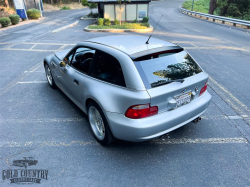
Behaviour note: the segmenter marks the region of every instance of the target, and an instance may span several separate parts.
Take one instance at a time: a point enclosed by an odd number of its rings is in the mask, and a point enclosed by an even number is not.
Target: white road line
[[[28,42],[22,42],[18,43],[19,44],[34,44],[39,45],[37,44],[46,45],[75,45],[77,44],[72,44],[58,43],[42,43]],[[0,44],[7,44],[12,45],[16,45],[18,44],[16,43],[12,44],[14,43],[1,43],[0,41]]]
[[[224,49],[231,50],[237,50],[246,52],[250,52],[250,49],[245,47],[241,48],[234,47],[224,46],[217,46],[219,47],[214,46],[212,47],[183,47],[186,49],[197,49],[201,50],[205,49],[218,50]]]
[[[24,71],[24,73],[44,73],[46,71]]]
[[[56,51],[58,51],[63,50],[67,45],[66,44],[62,46]]]
[[[201,143],[206,144],[216,144],[233,143],[248,143],[248,141],[244,138],[212,138],[204,139],[200,138],[196,139],[187,139],[183,138],[185,139],[168,139],[163,141],[157,140],[159,139],[153,140],[149,143],[164,144],[188,144],[186,143],[195,144]]]
[[[209,80],[217,86],[223,91],[224,91],[224,93],[228,94],[228,96],[238,104],[245,109],[245,110],[250,111],[247,106],[240,101],[225,88],[212,78],[210,76]],[[236,105],[232,103],[227,97],[223,97],[223,100],[224,98],[226,102],[230,103],[233,107],[239,111],[241,111],[241,109],[236,106],[234,106]]]
[[[74,122],[83,121],[87,121],[87,118],[44,118],[42,119],[0,119],[0,123],[44,123],[61,122]],[[241,116],[220,116],[219,119],[235,120],[242,119],[249,119],[249,116],[245,115]],[[202,117],[202,119],[209,119],[206,117]],[[213,117],[213,119],[218,119],[215,117]]]
[[[244,144],[249,143],[246,139],[242,138],[210,138],[206,139],[171,139],[163,141],[159,140],[154,140],[141,143],[143,144],[233,144]],[[97,142],[93,141],[86,142],[82,141],[61,142],[59,141],[46,141],[42,142],[36,141],[20,142],[8,141],[6,142],[0,142],[0,147],[22,147],[41,146],[53,146],[51,147],[58,146],[70,146],[75,145],[79,146],[92,145],[99,145]]]
[[[43,123],[60,122],[73,122],[84,121],[87,119],[85,118],[46,118],[42,119],[0,119],[0,123],[11,123],[9,122],[14,123]]]
[[[72,27],[78,24],[79,21],[77,21],[73,23],[65,26],[52,31],[52,33],[55,33],[66,29],[70,27]]]
[[[29,51],[42,52],[54,52],[57,50],[45,50],[31,49],[21,49],[7,48],[3,48],[0,50],[4,50],[17,51]]]
[[[47,81],[27,81],[25,82],[16,82],[19,84],[34,84],[32,83],[36,84],[43,83],[47,83]]]
[[[35,44],[28,50],[32,50],[37,44]]]

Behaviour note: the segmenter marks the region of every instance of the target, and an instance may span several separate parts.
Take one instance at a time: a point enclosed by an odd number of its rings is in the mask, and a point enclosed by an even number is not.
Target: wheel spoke
[[[105,128],[104,123],[102,117],[99,112],[96,108],[92,106],[91,108],[90,106],[89,113],[89,119],[91,127],[96,137],[101,140],[104,139],[105,135]]]

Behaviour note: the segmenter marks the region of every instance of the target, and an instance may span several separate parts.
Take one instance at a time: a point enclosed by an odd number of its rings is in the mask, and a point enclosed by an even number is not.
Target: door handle
[[[79,81],[75,79],[74,78],[74,83],[77,85],[79,85]]]

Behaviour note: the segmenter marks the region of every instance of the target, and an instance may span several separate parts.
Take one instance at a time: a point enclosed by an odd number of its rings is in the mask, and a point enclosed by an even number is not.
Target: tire
[[[57,87],[54,81],[51,70],[50,69],[50,68],[47,63],[45,63],[44,68],[45,68],[45,72],[48,83],[50,87],[54,89],[57,88]]]
[[[101,108],[94,102],[90,102],[90,103],[88,106],[88,116],[91,129],[94,136],[97,141],[102,145],[107,145],[111,143],[115,140],[114,136],[113,136],[107,121]]]

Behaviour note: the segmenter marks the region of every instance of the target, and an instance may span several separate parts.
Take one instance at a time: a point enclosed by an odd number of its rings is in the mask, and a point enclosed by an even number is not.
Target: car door
[[[73,102],[79,106],[81,109],[83,103],[82,101],[84,89],[85,89],[84,84],[84,79],[85,79],[90,67],[93,58],[95,53],[95,50],[81,46],[77,46],[75,50],[71,51],[64,59],[66,63],[66,67],[59,67],[61,79],[61,83],[66,90],[67,94]]]

